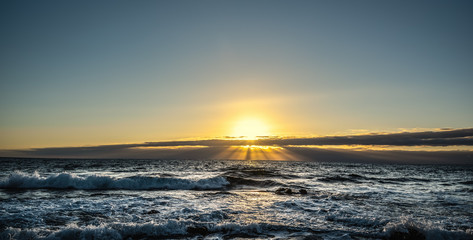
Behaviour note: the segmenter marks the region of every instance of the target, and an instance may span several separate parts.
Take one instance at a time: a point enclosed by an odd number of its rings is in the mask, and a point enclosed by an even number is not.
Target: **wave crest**
[[[164,177],[135,176],[123,178],[116,178],[108,176],[92,175],[83,177],[68,173],[55,174],[47,177],[42,177],[36,172],[31,175],[21,172],[15,172],[5,179],[0,180],[0,188],[7,189],[70,189],[91,190],[106,189],[137,190],[204,190],[221,189],[230,184],[224,177],[213,177],[196,180],[176,178]]]
[[[86,240],[109,239],[186,239],[193,237],[213,235],[217,239],[251,238],[260,237],[269,238],[271,235],[267,232],[305,232],[309,229],[290,226],[252,223],[247,224],[227,223],[222,224],[206,223],[198,223],[190,221],[181,221],[169,220],[168,222],[160,223],[153,223],[137,224],[129,223],[92,225],[86,226],[79,226],[72,224],[58,231],[39,229],[25,229],[9,228],[0,233],[0,239],[82,239]]]

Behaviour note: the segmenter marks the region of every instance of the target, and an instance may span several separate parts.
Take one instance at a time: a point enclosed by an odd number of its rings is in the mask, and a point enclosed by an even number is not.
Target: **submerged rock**
[[[157,210],[153,209],[149,211],[148,210],[147,214],[154,214],[161,213]]]
[[[286,192],[287,188],[278,188],[275,192],[275,193],[280,195],[285,194],[285,190]]]
[[[276,194],[283,195],[287,195],[298,194],[296,193],[304,195],[308,193],[307,190],[303,189],[301,189],[298,191],[294,191],[293,189],[289,188],[278,188],[275,192]]]

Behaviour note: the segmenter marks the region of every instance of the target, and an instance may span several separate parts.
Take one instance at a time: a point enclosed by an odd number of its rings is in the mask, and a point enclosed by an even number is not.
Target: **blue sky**
[[[0,69],[0,148],[16,148],[102,144],[222,136],[230,134],[235,121],[243,117],[259,118],[268,123],[274,135],[329,135],[359,130],[376,132],[418,128],[467,128],[473,121],[473,79],[473,3],[469,1],[401,1],[391,2],[367,1],[162,1],[2,1],[0,9],[1,50]]]

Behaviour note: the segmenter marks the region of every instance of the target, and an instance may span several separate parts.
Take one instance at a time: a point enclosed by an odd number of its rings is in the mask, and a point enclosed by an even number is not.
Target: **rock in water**
[[[280,194],[281,195],[285,193],[287,189],[288,188],[278,188],[275,192],[276,194]]]
[[[155,214],[159,213],[159,211],[154,209],[151,210],[146,213],[149,214]]]

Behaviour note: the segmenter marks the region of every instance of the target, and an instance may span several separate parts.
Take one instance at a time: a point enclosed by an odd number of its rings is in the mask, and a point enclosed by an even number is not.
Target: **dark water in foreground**
[[[246,239],[473,239],[473,166],[397,165],[353,164],[308,162],[185,160],[27,160],[0,159],[0,239]]]

